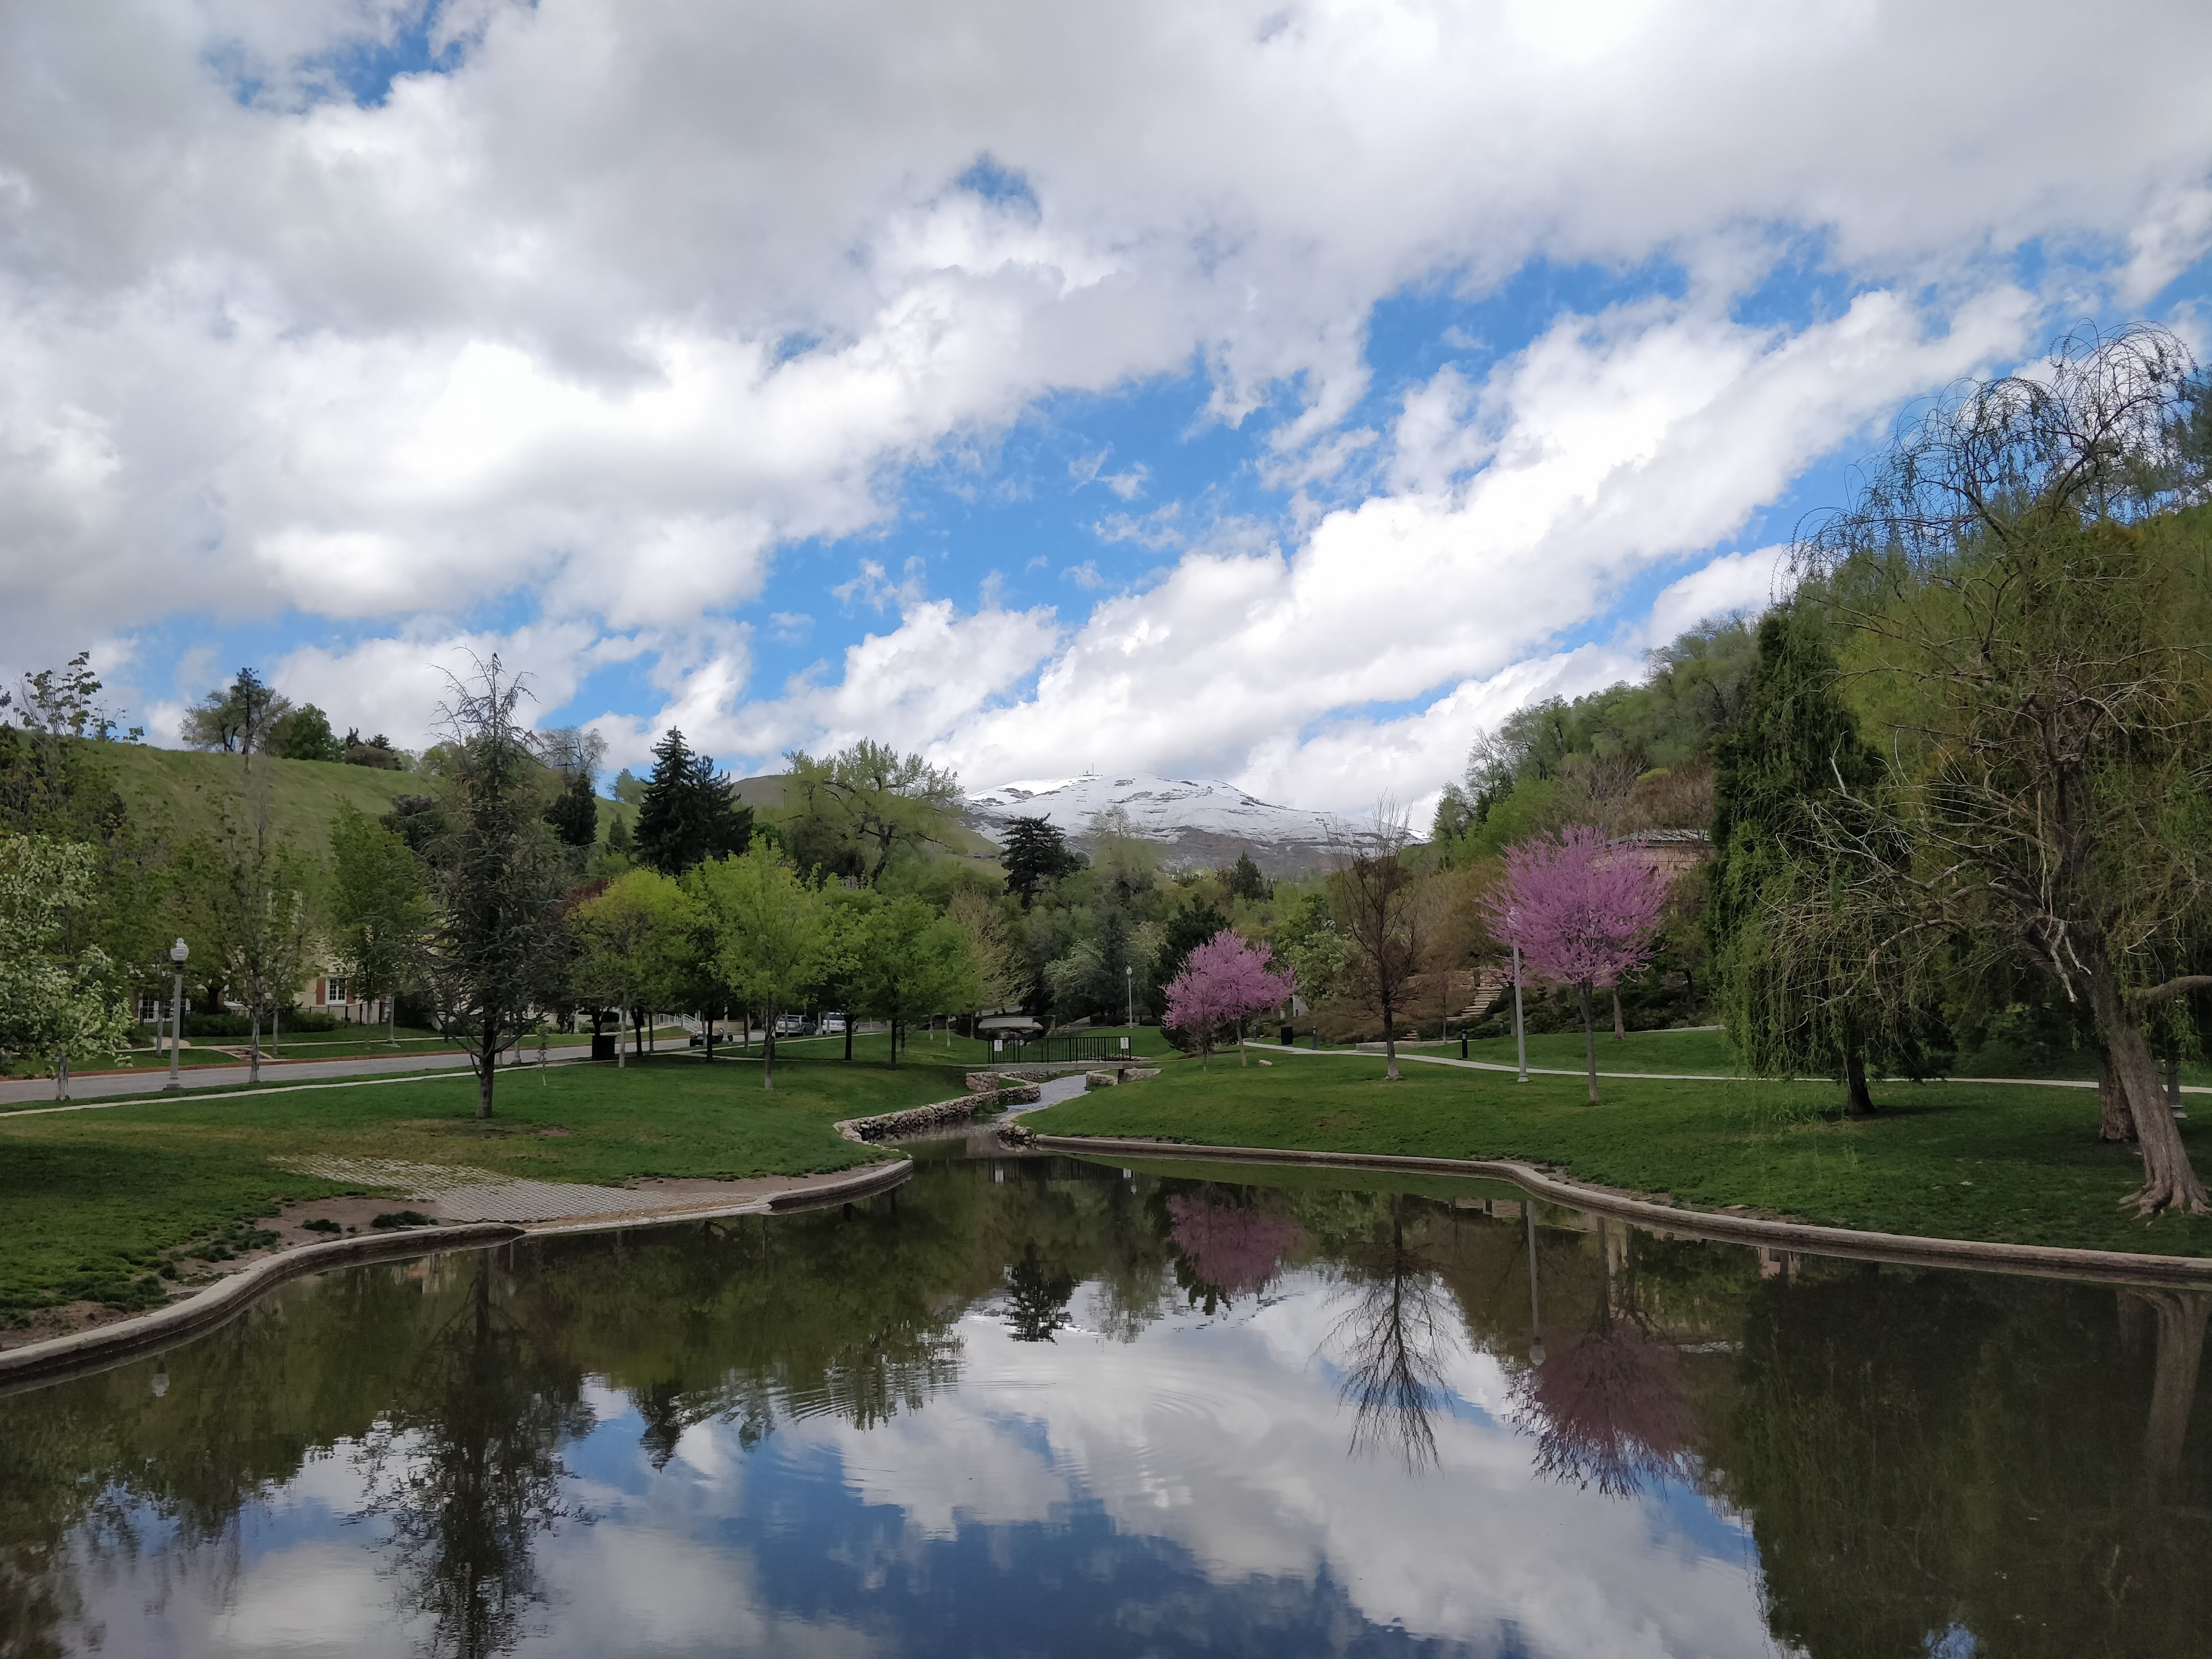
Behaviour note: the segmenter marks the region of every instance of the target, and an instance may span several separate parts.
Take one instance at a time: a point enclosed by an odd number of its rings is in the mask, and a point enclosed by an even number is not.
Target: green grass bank
[[[2134,1150],[2098,1143],[2095,1094],[2074,1088],[1893,1083],[1876,1086],[1877,1117],[1856,1122],[1840,1117],[1840,1091],[1828,1084],[1609,1079],[1601,1083],[1602,1104],[1587,1105],[1580,1077],[1534,1076],[1525,1085],[1504,1073],[1408,1062],[1399,1082],[1386,1082],[1379,1054],[1269,1055],[1273,1064],[1238,1068],[1233,1052],[1206,1069],[1177,1060],[1160,1076],[1048,1108],[1024,1120],[1042,1133],[1162,1138],[1200,1144],[1467,1158],[1510,1158],[1560,1168],[1569,1177],[1715,1210],[1735,1206],[1815,1223],[1926,1236],[2185,1255],[2212,1255],[2212,1218],[2164,1217],[2146,1224],[2120,1206],[2141,1177]],[[2212,1102],[2183,1130],[2200,1170],[2212,1156]],[[1651,1033],[1648,1042],[1682,1041],[1692,1034]]]
[[[469,1075],[265,1090],[230,1097],[148,1099],[82,1112],[0,1115],[0,1321],[17,1322],[31,1310],[82,1300],[131,1307],[162,1299],[153,1276],[198,1248],[216,1248],[289,1201],[366,1191],[287,1170],[284,1164],[319,1155],[477,1167],[501,1176],[611,1184],[641,1176],[735,1178],[835,1170],[872,1161],[881,1155],[842,1139],[831,1126],[841,1118],[919,1106],[963,1092],[962,1068],[907,1057],[899,1065],[808,1058],[786,1051],[772,1091],[763,1089],[759,1060],[668,1055],[625,1066],[575,1066],[503,1074],[492,1121],[477,1122]]]

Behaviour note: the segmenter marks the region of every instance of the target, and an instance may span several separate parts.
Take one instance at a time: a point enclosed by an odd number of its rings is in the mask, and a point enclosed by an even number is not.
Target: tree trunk
[[[2133,1116],[2112,1064],[2109,1049],[2100,1046],[2098,1053],[2100,1119],[2099,1139],[2105,1142],[2132,1143],[2136,1139]]]
[[[2181,1090],[2180,1072],[2181,1058],[2179,1042],[2169,1038],[2165,1053],[2165,1084],[2169,1108],[2176,1117],[2186,1117]]]
[[[1846,1048],[1844,1057],[1846,1090],[1846,1117],[1856,1118],[1870,1116],[1874,1110],[1868,1085],[1863,1051],[1854,1043]]]
[[[391,1047],[397,1048],[396,1028],[396,999],[387,996],[386,1000],[387,1015],[387,1037]]]
[[[2170,1109],[2166,1105],[2157,1065],[2140,1024],[2125,1006],[2121,989],[2108,964],[2100,959],[2091,970],[2089,990],[2094,1012],[2133,1117],[2144,1164],[2144,1184],[2130,1199],[2139,1215],[2148,1217],[2171,1207],[2190,1214],[2212,1213],[2212,1201],[2194,1170]]]
[[[498,1049],[498,1021],[488,1012],[483,1019],[483,1036],[478,1060],[478,1100],[476,1115],[480,1121],[492,1118]]]
[[[255,1085],[259,1082],[260,1058],[259,1036],[260,1033],[259,1006],[261,985],[257,971],[252,984],[252,1011],[250,1016],[249,1060],[249,1083]]]
[[[1580,1006],[1586,1041],[1586,1059],[1589,1103],[1599,1103],[1595,1046],[1592,984],[1585,980],[1578,985]]]
[[[775,1026],[775,1011],[772,1006],[763,1010],[763,1088],[772,1090]]]
[[[69,1092],[70,1080],[68,1055],[65,1052],[56,1055],[56,1100],[67,1100],[70,1097]]]
[[[1382,1006],[1386,1052],[1386,1080],[1397,1080],[1400,1076],[1395,1043],[1395,1011],[1391,999],[1384,997]]]
[[[848,1064],[852,1060],[854,1023],[852,1014],[848,1011],[843,1018],[843,1058]]]
[[[1245,1044],[1245,1034],[1242,1019],[1237,1024],[1237,1039],[1240,1068],[1249,1067],[1249,1063]]]
[[[714,1016],[710,1012],[704,1017],[704,1060],[710,1065],[714,1061]]]
[[[1625,1041],[1626,1036],[1624,1014],[1619,990],[1617,986],[1611,988],[1613,1024],[1613,1036],[1616,1041]]]

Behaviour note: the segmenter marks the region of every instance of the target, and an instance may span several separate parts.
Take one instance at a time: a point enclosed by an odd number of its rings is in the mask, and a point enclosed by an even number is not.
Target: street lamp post
[[[1133,964],[1125,964],[1125,984],[1127,997],[1127,1022],[1133,1030],[1135,1024],[1133,1014]]]
[[[1514,1009],[1514,1025],[1518,1061],[1518,1081],[1523,1083],[1528,1081],[1522,1000],[1522,976],[1520,948],[1516,941],[1513,945]]]
[[[182,1003],[182,969],[189,956],[188,946],[180,936],[174,942],[168,953],[173,967],[173,996],[171,1006],[172,1042],[168,1082],[166,1085],[167,1091],[180,1090],[179,1053],[181,1043]]]

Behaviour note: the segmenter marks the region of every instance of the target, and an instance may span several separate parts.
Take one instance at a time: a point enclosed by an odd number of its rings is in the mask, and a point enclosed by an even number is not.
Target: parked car
[[[842,1032],[846,1014],[842,1011],[823,1012],[818,1016],[817,1027],[818,1032],[823,1035],[839,1034]]]

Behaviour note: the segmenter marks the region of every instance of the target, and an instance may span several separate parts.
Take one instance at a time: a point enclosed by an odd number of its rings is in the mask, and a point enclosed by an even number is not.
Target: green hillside
[[[239,822],[246,822],[245,788],[248,779],[241,757],[234,754],[162,749],[143,744],[102,744],[97,752],[134,818],[149,826],[171,827],[179,836],[215,830],[227,811]],[[428,793],[432,781],[419,775],[331,763],[286,760],[256,755],[252,759],[252,787],[268,791],[273,830],[281,838],[318,854],[325,848],[342,802],[374,817],[386,813],[397,794]],[[604,798],[599,802],[601,831],[621,807]]]

